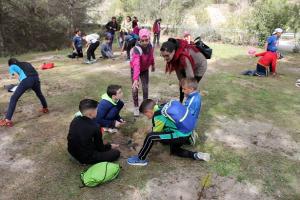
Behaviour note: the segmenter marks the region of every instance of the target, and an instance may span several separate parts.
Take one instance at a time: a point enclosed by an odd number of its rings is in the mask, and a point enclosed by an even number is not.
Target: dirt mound
[[[288,130],[282,129],[275,126],[271,123],[255,121],[246,121],[242,119],[236,120],[234,121],[225,117],[217,117],[216,124],[217,128],[210,132],[206,133],[209,139],[222,142],[229,146],[233,148],[240,149],[249,149],[257,151],[265,151],[270,152],[277,153],[295,160],[300,160],[300,143],[296,142],[289,134]]]

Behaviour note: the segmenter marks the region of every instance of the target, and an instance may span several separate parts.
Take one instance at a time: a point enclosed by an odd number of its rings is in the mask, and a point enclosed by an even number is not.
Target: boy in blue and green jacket
[[[110,132],[115,132],[115,130],[111,130],[117,128],[124,124],[125,122],[120,116],[120,112],[124,105],[122,101],[123,94],[121,86],[117,85],[109,85],[107,89],[107,93],[106,93],[102,95],[102,99],[99,103],[97,110],[97,113],[96,122],[102,127],[106,130]]]
[[[146,158],[152,147],[153,143],[158,141],[170,145],[171,154],[174,154],[181,157],[191,158],[195,160],[202,160],[209,161],[209,155],[205,153],[198,152],[194,152],[181,148],[183,145],[188,143],[191,133],[184,133],[178,130],[178,129],[173,121],[161,114],[162,107],[157,105],[153,100],[149,99],[144,100],[139,109],[141,113],[143,113],[148,119],[152,119],[153,127],[152,132],[147,134],[146,138],[145,138],[143,146],[139,152],[138,155],[130,157],[127,161],[129,165],[135,165],[144,166],[148,164]]]

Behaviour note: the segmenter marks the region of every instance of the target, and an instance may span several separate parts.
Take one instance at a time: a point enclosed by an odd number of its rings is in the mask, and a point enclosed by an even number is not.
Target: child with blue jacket
[[[186,97],[186,102],[185,100],[184,105],[194,117],[195,117],[198,121],[201,110],[201,104],[202,100],[201,95],[197,90],[198,86],[198,83],[196,79],[194,78],[183,78],[181,82],[181,86]],[[194,130],[192,134],[191,133],[190,142],[191,144],[195,145],[196,143],[197,138],[199,137],[196,131]]]
[[[186,101],[184,102],[184,106],[187,107],[191,114],[198,119],[200,114],[201,108],[201,100],[202,102],[201,94],[197,91],[198,85],[198,83],[196,79],[194,78],[186,78],[181,80],[181,86],[183,89],[183,93],[184,93],[186,97]]]
[[[125,122],[121,117],[120,114],[121,109],[123,108],[124,104],[121,99],[123,98],[123,96],[122,87],[118,85],[109,85],[106,93],[102,95],[102,99],[99,103],[97,110],[97,114],[96,121],[100,126],[104,128],[104,131],[111,132],[109,133],[117,132],[116,128],[118,128],[126,123]]]

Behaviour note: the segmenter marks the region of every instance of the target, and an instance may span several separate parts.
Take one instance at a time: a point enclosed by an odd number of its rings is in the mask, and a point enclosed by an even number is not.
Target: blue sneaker
[[[148,163],[148,161],[147,160],[143,160],[139,159],[137,155],[130,157],[127,159],[127,163],[130,165],[142,166],[146,166]]]

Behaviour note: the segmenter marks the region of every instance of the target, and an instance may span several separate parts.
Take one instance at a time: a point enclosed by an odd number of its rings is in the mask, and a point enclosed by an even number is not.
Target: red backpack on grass
[[[54,68],[54,63],[45,63],[41,65],[41,69],[44,70],[50,69]]]

